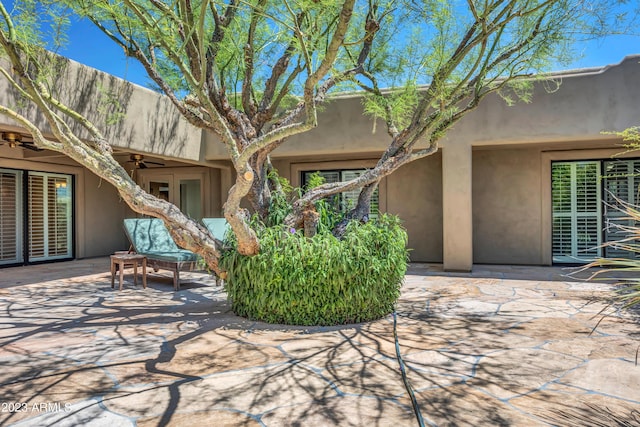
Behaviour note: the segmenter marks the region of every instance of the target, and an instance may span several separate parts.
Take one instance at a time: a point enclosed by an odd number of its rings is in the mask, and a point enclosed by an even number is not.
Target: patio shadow
[[[93,261],[79,269],[80,275],[0,289],[0,362],[7,368],[0,372],[0,393],[5,401],[22,402],[31,410],[0,413],[0,425],[79,425],[97,417],[115,425],[190,425],[194,423],[224,425],[415,425],[416,421],[396,360],[392,318],[362,324],[331,327],[297,327],[263,324],[233,315],[222,288],[213,286],[214,279],[194,273],[180,292],[170,291],[170,283],[152,282],[148,289],[133,285],[129,278],[123,291],[111,290],[107,266]],[[582,421],[612,419],[620,425],[637,425],[640,373],[633,362],[640,335],[640,326],[629,317],[615,315],[592,334],[593,316],[601,307],[597,297],[607,295],[607,289],[563,282],[408,274],[398,306],[398,333],[400,348],[422,413],[428,423],[441,426],[587,425]],[[87,276],[84,268],[102,268]]]

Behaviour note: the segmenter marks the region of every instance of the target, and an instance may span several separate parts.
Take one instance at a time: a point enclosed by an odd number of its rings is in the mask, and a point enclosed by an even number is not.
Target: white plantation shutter
[[[623,227],[636,226],[635,221],[628,219],[626,214],[622,210],[622,201],[638,206],[640,199],[639,195],[640,173],[640,160],[614,160],[604,162],[604,192],[605,242],[615,242],[628,236]],[[638,258],[639,254],[621,249],[612,245],[605,248],[605,255],[610,258]]]
[[[48,208],[48,224],[49,257],[64,257],[71,256],[71,199],[70,195],[71,189],[71,184],[70,177],[66,176],[60,177],[49,177],[47,189],[49,193],[48,198],[49,203]]]
[[[591,260],[601,256],[601,200],[599,179],[600,175],[600,162],[571,162],[553,163],[552,168],[552,181],[553,257],[554,262],[582,262]]]
[[[71,180],[69,176],[63,175],[29,172],[28,179],[28,199],[29,261],[39,261],[71,257],[71,227],[72,223],[71,212]]]
[[[343,192],[343,205],[348,210],[353,208],[356,204],[360,193],[360,189]],[[371,198],[370,214],[370,218],[377,218],[379,210],[379,192],[377,187]],[[342,172],[342,181],[349,181],[356,178],[365,173],[365,170],[346,170]]]
[[[323,171],[319,172],[321,176],[325,178],[326,183],[333,183],[340,182],[341,180],[340,172],[338,171]]]
[[[310,179],[313,174],[318,174],[324,178],[326,183],[333,183],[340,182],[341,176],[339,171],[307,171],[302,173],[302,178],[303,186],[307,187],[306,186]],[[339,195],[335,195],[328,198],[328,201],[338,209],[340,208],[340,199]]]
[[[21,225],[22,205],[22,172],[0,169],[0,264],[9,264],[18,263],[23,261],[22,250],[22,229]]]
[[[570,256],[572,252],[573,240],[571,211],[572,213],[571,180],[571,165],[567,163],[563,164],[554,164],[552,167],[552,194],[553,216],[553,253],[554,259],[559,256]]]
[[[342,193],[342,198],[341,202],[343,211],[348,211],[352,209],[356,206],[360,192],[360,188],[354,190],[348,191]],[[347,171],[342,171],[341,175],[341,181],[350,181],[359,177],[364,171],[358,170],[351,170]]]
[[[342,182],[349,181],[358,177],[367,170],[362,169],[356,170],[325,171],[311,172],[313,171],[303,172],[303,183],[307,183],[312,173],[319,173],[325,180],[328,183]],[[344,192],[340,194],[340,199],[335,199],[336,203],[339,200],[339,209],[344,212],[354,208],[357,202],[360,191],[360,189]],[[377,218],[379,211],[379,192],[377,187],[371,199],[370,214],[370,218]]]
[[[29,257],[31,260],[44,259],[46,252],[46,233],[45,210],[46,202],[45,198],[47,194],[45,190],[45,177],[42,175],[29,174],[28,181],[28,195],[29,217],[28,221],[29,239]]]

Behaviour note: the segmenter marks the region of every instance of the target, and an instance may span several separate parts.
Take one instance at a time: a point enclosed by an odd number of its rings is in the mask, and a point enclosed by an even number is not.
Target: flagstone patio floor
[[[370,323],[330,327],[295,327],[254,322],[233,315],[225,294],[212,277],[199,273],[184,274],[182,289],[174,293],[169,275],[149,273],[149,288],[134,284],[129,270],[122,291],[111,289],[108,257],[0,270],[0,425],[31,426],[345,426],[418,426],[396,357],[392,315]],[[398,343],[425,426],[640,426],[640,322],[633,312],[609,309],[606,318],[600,314],[613,294],[612,285],[566,277],[565,269],[546,267],[478,266],[469,274],[443,273],[439,265],[411,264],[397,305]]]

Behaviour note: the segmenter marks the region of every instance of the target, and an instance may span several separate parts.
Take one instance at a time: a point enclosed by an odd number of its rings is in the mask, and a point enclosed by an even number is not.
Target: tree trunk
[[[371,198],[378,186],[379,180],[363,187],[359,195],[357,203],[353,210],[349,212],[348,216],[352,219],[356,219],[365,222],[367,222],[369,218],[371,202]]]
[[[240,207],[240,204],[243,198],[249,191],[253,183],[254,177],[254,172],[248,163],[238,169],[238,174],[235,183],[230,190],[227,201],[224,206],[224,215],[232,229],[237,239],[238,245],[238,252],[243,255],[250,256],[258,254],[260,249],[259,241],[255,232],[249,225],[250,216],[247,210]]]
[[[257,213],[262,220],[265,220],[269,212],[269,208],[271,203],[271,197],[268,176],[269,169],[266,163],[266,156],[261,153],[263,152],[258,152],[251,157],[250,164],[254,172],[254,179],[250,189],[247,195],[247,199],[250,204],[253,211]]]
[[[346,214],[344,219],[335,226],[332,234],[339,239],[343,237],[347,226],[350,221],[357,220],[364,223],[368,222],[369,218],[371,199],[378,185],[378,181],[377,181],[363,187],[360,192],[356,206],[351,211]]]
[[[310,238],[316,235],[320,216],[315,209],[308,209],[303,213],[304,225],[304,233],[305,237]]]

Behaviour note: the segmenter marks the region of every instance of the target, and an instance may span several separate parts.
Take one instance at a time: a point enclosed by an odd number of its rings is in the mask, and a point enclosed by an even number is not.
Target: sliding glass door
[[[636,221],[624,211],[625,205],[640,206],[640,159],[616,159],[609,160],[554,162],[552,166],[552,183],[553,261],[557,263],[567,262],[572,263],[587,262],[602,256],[613,258],[638,258],[639,254],[628,249],[627,245],[619,245],[614,243],[629,238],[629,227],[637,227]],[[627,239],[626,243],[638,243]]]
[[[73,206],[73,181],[70,175],[4,169],[0,169],[0,265],[18,264],[73,258],[73,220],[72,216]]]
[[[71,215],[72,211],[71,194],[71,176],[29,172],[28,177],[28,211],[29,261],[41,261],[72,257],[72,230]]]
[[[605,222],[604,226],[605,242],[618,242],[629,237],[629,227],[638,227],[636,221],[625,212],[625,205],[628,204],[636,207],[640,206],[640,160],[627,160],[617,159],[604,162],[604,172],[603,176],[604,190],[604,206],[603,204]],[[618,245],[611,243],[605,247],[605,255],[610,258],[618,258],[637,259],[640,254],[629,250],[627,245]],[[624,242],[637,244],[638,241],[628,241]]]

